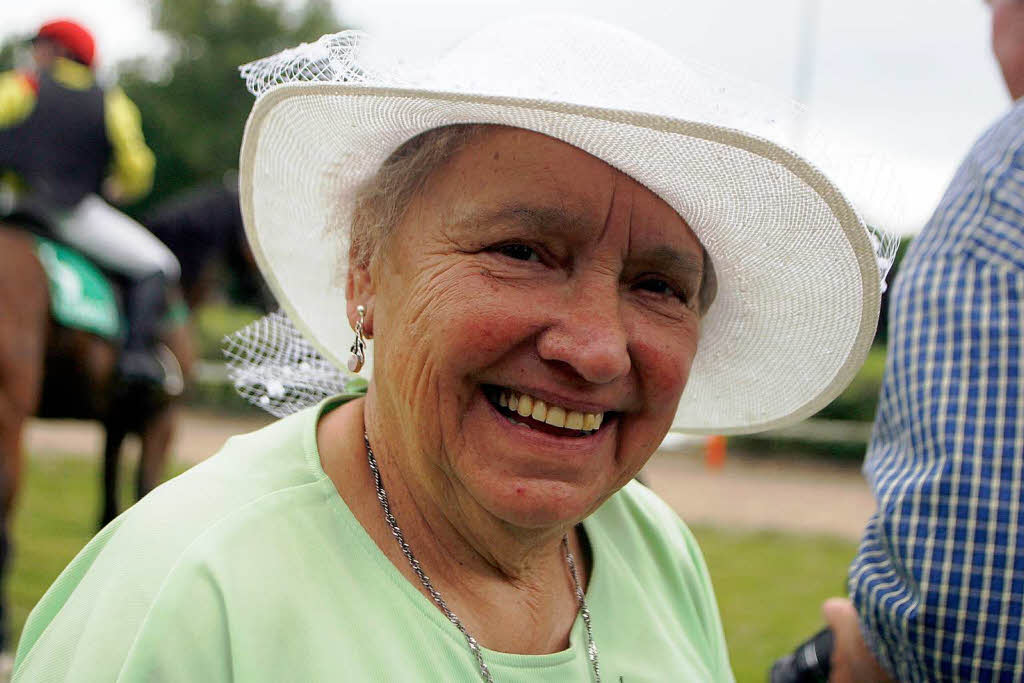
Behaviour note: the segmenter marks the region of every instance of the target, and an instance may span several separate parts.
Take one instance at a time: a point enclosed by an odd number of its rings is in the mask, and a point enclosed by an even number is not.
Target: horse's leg
[[[184,320],[178,320],[164,329],[161,337],[163,342],[173,354],[178,362],[186,385],[190,385],[194,380],[196,369],[196,340],[198,336],[193,321],[190,317]],[[175,305],[182,300],[183,295],[179,287],[169,293],[169,300]]]
[[[45,276],[31,248],[31,243],[15,233],[3,229],[0,233],[0,253],[4,254],[5,261],[0,267],[0,652],[6,650],[6,579],[11,547],[10,533],[14,507],[22,479],[23,462],[22,433],[26,419],[35,412],[39,404],[42,382],[48,319],[48,300]]]
[[[12,527],[14,506],[22,479],[23,462],[22,433],[27,413],[8,393],[0,390],[0,463],[0,656],[5,656],[8,649],[8,622],[7,579],[9,573],[12,544]]]
[[[166,402],[155,409],[151,416],[145,421],[143,430],[140,434],[141,448],[137,481],[137,494],[140,499],[158,485],[165,475],[172,442],[179,419],[179,412],[174,398],[168,398]],[[193,336],[189,321],[183,321],[164,332],[163,340],[179,362],[185,382],[191,383],[195,365],[195,357]]]
[[[0,533],[6,532],[6,524],[13,511],[21,483],[24,458],[22,443],[22,434],[25,423],[31,412],[23,407],[23,402],[6,391],[0,391]]]
[[[64,331],[64,356],[76,360],[79,382],[76,390],[81,409],[76,416],[99,420],[105,434],[101,475],[101,498],[98,522],[101,529],[116,517],[119,511],[119,481],[120,457],[124,440],[130,429],[130,420],[114,405],[116,352],[112,344],[98,337],[76,330]]]
[[[161,483],[166,470],[171,444],[178,418],[178,411],[175,405],[167,404],[147,421],[145,428],[140,435],[141,449],[137,475],[137,495],[140,499]]]
[[[119,511],[118,492],[120,458],[123,442],[127,434],[126,426],[120,421],[108,420],[104,423],[105,433],[105,441],[103,457],[103,466],[101,486],[102,494],[101,509],[99,523],[101,529],[116,517]]]

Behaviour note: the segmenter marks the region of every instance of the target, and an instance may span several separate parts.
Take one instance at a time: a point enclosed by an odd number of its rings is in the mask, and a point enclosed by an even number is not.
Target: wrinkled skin
[[[602,162],[566,144],[531,132],[504,129],[472,144],[434,178],[409,211],[369,287],[354,298],[366,300],[377,338],[373,430],[384,443],[401,447],[406,467],[429,486],[429,495],[438,506],[455,505],[460,514],[485,515],[520,528],[564,527],[584,517],[639,470],[669,429],[697,344],[699,319],[693,307],[702,267],[700,244],[681,218],[654,194]],[[511,387],[582,409],[616,411],[623,415],[595,436],[580,439],[548,436],[501,420],[481,391],[483,384]]]

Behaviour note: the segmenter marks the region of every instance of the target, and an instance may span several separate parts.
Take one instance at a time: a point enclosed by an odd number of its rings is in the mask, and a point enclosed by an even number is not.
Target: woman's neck
[[[404,459],[400,444],[390,443],[373,424],[374,412],[365,400],[357,400],[323,417],[316,433],[324,469],[359,522],[393,564],[418,590],[429,598],[429,594],[400,549],[383,514],[363,442],[363,425],[369,424],[369,436],[391,509],[411,550],[447,604],[480,643],[492,649],[529,654],[552,652],[565,649],[578,606],[561,543],[565,531],[560,529],[540,531],[514,529],[489,515],[479,506],[462,503],[451,482],[426,481]],[[578,533],[569,529],[570,548],[577,558],[581,583],[585,588],[588,564]]]

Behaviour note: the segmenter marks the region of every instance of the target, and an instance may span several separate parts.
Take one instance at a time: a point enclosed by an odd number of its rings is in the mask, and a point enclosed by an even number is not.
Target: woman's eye
[[[527,245],[515,243],[500,245],[494,248],[494,251],[513,259],[525,261],[539,261],[539,257],[536,251]]]
[[[647,278],[637,283],[636,287],[642,290],[658,294],[676,296],[680,298],[684,298],[681,294],[677,293],[674,287],[664,280],[656,278]]]

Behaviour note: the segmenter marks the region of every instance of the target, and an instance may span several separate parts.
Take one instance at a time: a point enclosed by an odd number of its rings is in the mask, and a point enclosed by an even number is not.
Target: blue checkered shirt
[[[1019,102],[974,145],[927,226],[914,241],[894,284],[890,307],[889,352],[879,410],[864,470],[877,504],[849,573],[850,594],[859,613],[865,638],[884,666],[900,681],[1019,681],[1024,679],[1024,641],[1021,630],[1024,611],[1024,385],[1021,318],[1024,299],[1024,102]]]

